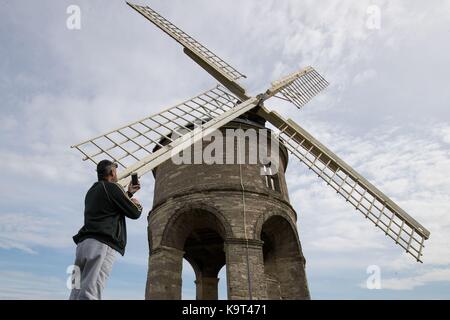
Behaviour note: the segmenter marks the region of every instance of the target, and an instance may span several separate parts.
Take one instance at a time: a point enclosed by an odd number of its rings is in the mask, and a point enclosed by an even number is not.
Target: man
[[[137,199],[132,196],[140,189],[140,185],[129,185],[127,194],[117,182],[117,164],[107,160],[101,160],[97,166],[98,182],[94,183],[87,193],[85,199],[84,225],[73,238],[76,245],[75,271],[73,275],[75,285],[70,294],[70,300],[94,300],[101,299],[101,294],[111,271],[115,257],[116,251],[124,255],[127,238],[125,217],[132,219],[138,219],[142,211],[142,207]]]

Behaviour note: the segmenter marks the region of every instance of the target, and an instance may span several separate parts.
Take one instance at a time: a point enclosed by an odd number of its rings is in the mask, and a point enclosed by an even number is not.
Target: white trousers
[[[76,252],[75,265],[78,272],[74,272],[72,277],[80,277],[80,279],[72,279],[73,288],[69,298],[71,300],[100,300],[108,278],[112,270],[112,266],[116,256],[116,251],[107,245],[97,240],[88,238],[84,240],[77,245]]]

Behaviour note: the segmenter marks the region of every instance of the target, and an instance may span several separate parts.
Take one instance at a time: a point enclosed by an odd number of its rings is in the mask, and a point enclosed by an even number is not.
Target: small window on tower
[[[280,187],[278,174],[274,174],[272,171],[271,165],[270,163],[266,165],[264,165],[264,176],[266,187],[270,189],[275,191],[280,192]]]

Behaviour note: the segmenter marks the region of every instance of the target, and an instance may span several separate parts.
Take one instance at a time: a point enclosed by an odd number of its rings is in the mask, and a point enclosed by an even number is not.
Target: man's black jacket
[[[93,184],[87,193],[85,199],[84,225],[73,239],[76,244],[88,238],[92,238],[108,245],[112,248],[116,250],[124,256],[127,238],[125,217],[132,219],[138,219],[142,211],[142,207],[133,203],[123,189],[119,184],[105,181],[100,181]]]

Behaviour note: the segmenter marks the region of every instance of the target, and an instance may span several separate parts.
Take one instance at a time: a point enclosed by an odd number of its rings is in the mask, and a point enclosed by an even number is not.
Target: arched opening
[[[186,240],[184,247],[185,255],[186,260],[190,261],[194,268],[196,276],[195,285],[196,283],[196,300],[218,300],[218,284],[219,280],[218,275],[220,270],[225,264],[224,242],[222,237],[216,232],[209,228],[195,228],[194,228]]]
[[[304,261],[297,235],[289,221],[281,216],[276,215],[271,217],[262,225],[261,234],[261,240],[264,242],[263,247],[264,271],[266,281],[267,293],[268,299],[304,299],[308,297],[308,293],[304,268]]]
[[[183,259],[183,265],[181,289],[183,299],[214,300],[218,299],[219,295],[218,289],[219,279],[219,272],[225,265],[224,239],[226,238],[226,230],[223,224],[216,215],[203,209],[190,209],[184,211],[176,217],[169,227],[170,233],[165,234],[164,241],[164,245],[184,252]],[[195,291],[195,295],[191,294]]]

